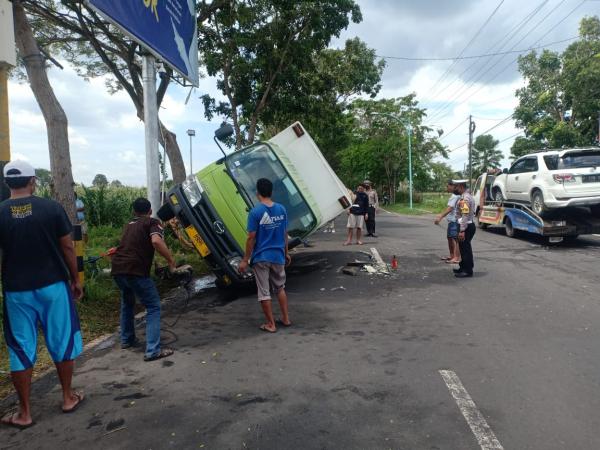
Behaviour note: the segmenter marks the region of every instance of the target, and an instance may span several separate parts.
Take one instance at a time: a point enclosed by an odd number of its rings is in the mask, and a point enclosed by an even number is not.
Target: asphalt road
[[[598,266],[600,239],[592,236],[561,247],[546,248],[536,239],[509,239],[500,232],[478,230],[474,241],[476,273],[472,279],[455,280],[449,266],[438,261],[445,248],[445,232],[425,217],[409,218],[383,213],[378,220],[379,237],[362,246],[343,247],[343,221],[338,222],[338,234],[319,234],[313,238],[314,247],[299,250],[294,258],[310,268],[290,275],[288,285],[293,326],[272,335],[260,332],[261,314],[254,295],[241,293],[241,298],[211,290],[191,299],[179,321],[163,335],[178,352],[167,360],[144,364],[141,353],[111,348],[92,352],[79,362],[74,384],[85,389],[88,397],[77,414],[64,415],[59,412],[59,390],[53,375],[35,384],[33,408],[36,426],[22,432],[0,429],[0,448],[154,449],[173,448],[242,449],[465,449],[492,448],[519,449],[600,449],[600,376]],[[395,253],[400,267],[391,275],[344,275],[338,269],[348,261],[364,258],[370,247],[376,248],[387,263]],[[178,304],[164,321],[173,324],[182,305]],[[447,384],[440,371],[461,381]]]

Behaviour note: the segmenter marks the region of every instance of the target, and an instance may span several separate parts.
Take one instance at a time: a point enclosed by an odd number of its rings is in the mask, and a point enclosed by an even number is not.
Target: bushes
[[[107,226],[120,228],[131,218],[132,214],[131,205],[136,198],[146,196],[146,188],[124,187],[110,186],[88,187],[82,186],[78,195],[84,203],[86,220],[89,226],[95,227],[102,226]]]

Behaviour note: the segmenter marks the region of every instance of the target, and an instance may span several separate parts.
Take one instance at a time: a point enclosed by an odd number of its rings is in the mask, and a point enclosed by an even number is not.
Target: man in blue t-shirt
[[[290,263],[291,259],[288,253],[287,214],[285,207],[271,200],[273,185],[270,180],[262,178],[257,181],[256,187],[259,204],[249,212],[247,229],[248,233],[244,257],[239,267],[241,273],[246,271],[250,262],[255,276],[259,300],[267,322],[259,327],[262,331],[274,333],[277,329],[276,324],[285,327],[291,326],[288,314],[287,296],[285,290],[286,275],[284,266]],[[282,317],[275,322],[272,310],[271,293],[276,294],[279,302]]]

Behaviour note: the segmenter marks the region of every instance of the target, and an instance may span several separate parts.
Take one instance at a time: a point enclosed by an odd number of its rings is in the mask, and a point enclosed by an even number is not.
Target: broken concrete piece
[[[342,271],[343,273],[348,275],[355,276],[358,274],[359,268],[357,267],[351,266],[347,266],[342,269]]]

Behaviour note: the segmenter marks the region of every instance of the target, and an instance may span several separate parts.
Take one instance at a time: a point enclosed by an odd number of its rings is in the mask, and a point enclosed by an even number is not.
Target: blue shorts
[[[449,222],[447,228],[447,238],[457,239],[460,230],[460,226],[458,222]]]
[[[30,368],[35,364],[37,352],[38,321],[42,326],[48,351],[54,362],[62,362],[71,360],[81,354],[83,346],[79,320],[68,284],[62,281],[45,287],[31,291],[4,292],[3,312],[4,334],[9,351],[11,371],[20,371]]]

